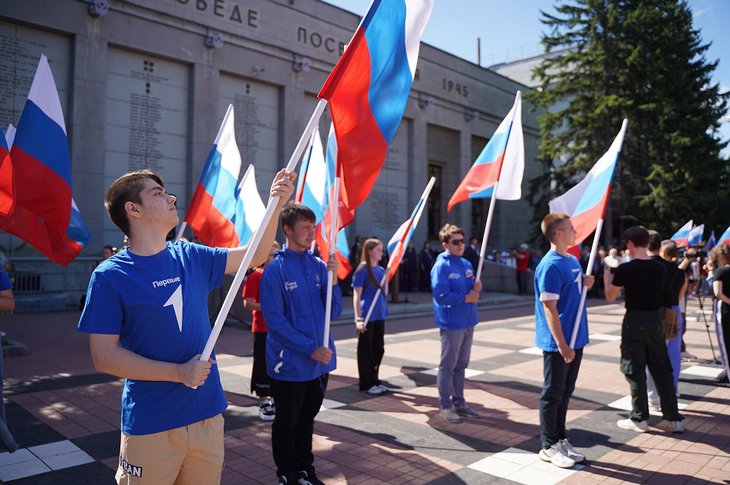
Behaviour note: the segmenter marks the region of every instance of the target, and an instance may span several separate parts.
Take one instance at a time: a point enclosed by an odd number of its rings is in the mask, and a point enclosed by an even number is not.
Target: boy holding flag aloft
[[[589,290],[594,284],[594,276],[585,276],[578,260],[568,252],[568,248],[575,244],[575,231],[569,215],[562,213],[551,213],[542,220],[541,231],[550,243],[551,248],[536,268],[534,284],[535,291],[536,347],[543,349],[543,365],[544,383],[540,399],[540,436],[542,448],[539,453],[541,459],[562,468],[569,468],[584,460],[584,456],[577,452],[566,438],[566,418],[569,400],[574,390],[582,357],[583,348],[588,342],[588,334],[586,310],[582,308],[575,346],[571,348],[566,337],[572,335],[580,303],[583,284]]]

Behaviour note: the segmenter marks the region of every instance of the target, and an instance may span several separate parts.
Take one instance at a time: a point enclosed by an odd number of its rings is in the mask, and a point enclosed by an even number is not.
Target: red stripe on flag
[[[213,199],[211,195],[207,193],[200,183],[196,189],[193,201],[198,204],[195,210],[189,210],[185,220],[194,231],[194,235],[204,244],[211,247],[222,247],[233,248],[238,246],[240,241],[235,229],[234,223],[223,215],[213,204]]]
[[[482,192],[492,186],[498,181],[499,173],[505,154],[504,151],[494,162],[475,165],[471,167],[449,201],[447,208],[448,212],[457,204],[468,199],[471,194]]]
[[[590,234],[594,232],[597,226],[598,220],[602,218],[604,214],[604,210],[608,199],[609,191],[606,191],[603,196],[599,204],[588,210],[570,218],[576,233],[576,244],[582,243]]]

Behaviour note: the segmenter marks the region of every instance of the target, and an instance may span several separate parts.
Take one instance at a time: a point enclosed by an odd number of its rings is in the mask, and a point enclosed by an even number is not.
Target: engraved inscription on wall
[[[399,206],[400,200],[399,194],[395,192],[387,192],[372,190],[368,201],[371,205],[371,213],[372,229],[380,233],[389,233],[401,223],[398,216],[397,210]]]

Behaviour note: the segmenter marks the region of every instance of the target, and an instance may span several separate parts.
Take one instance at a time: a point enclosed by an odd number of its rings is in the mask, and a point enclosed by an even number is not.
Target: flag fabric
[[[366,199],[384,163],[388,146],[395,134],[402,118],[415,74],[421,36],[431,14],[434,0],[374,0],[341,58],[319,92],[318,98],[328,100],[338,143],[338,174],[341,178],[343,203],[353,211]]]
[[[621,150],[628,122],[624,120],[621,128],[608,150],[596,163],[581,181],[565,193],[549,202],[549,213],[567,213],[570,217],[576,233],[576,244],[580,244],[591,234],[595,231],[599,220],[603,218],[609,200],[612,180],[615,169]]]
[[[184,220],[193,230],[196,237],[206,245],[214,247],[239,247],[239,240],[234,221],[236,207],[238,178],[241,167],[241,157],[235,140],[234,123],[234,107],[229,105],[205,164],[202,174]]]
[[[388,265],[391,269],[391,273],[389,274],[388,281],[392,279],[398,268],[406,251],[415,230],[415,222],[425,203],[425,199],[421,198],[418,202],[411,215],[398,229],[387,244],[389,259]]]
[[[250,165],[244,174],[237,191],[236,204],[234,219],[235,230],[238,237],[238,247],[243,246],[247,244],[252,236],[263,220],[266,208],[259,194],[255,178],[255,169],[253,165]]]
[[[724,244],[730,244],[730,226],[728,226],[728,227],[723,233],[718,240],[717,244],[719,245]]]
[[[0,216],[0,228],[28,242],[54,262],[65,265],[73,261],[89,240],[89,234],[79,210],[72,198],[71,163],[65,124],[59,97],[47,57],[42,54],[15,135],[11,140],[9,164],[4,163],[0,169],[0,188],[11,187],[15,202],[9,213]]]
[[[717,242],[714,231],[713,229],[710,236],[704,249],[707,252],[711,251],[717,244]]]
[[[496,198],[500,200],[519,200],[521,196],[521,187],[524,170],[524,143],[521,118],[521,92],[517,91],[513,106],[461,182],[449,201],[447,208],[448,212],[457,204],[466,200],[470,199],[491,197],[495,183],[499,181]]]
[[[350,252],[347,241],[345,230],[343,227],[338,233],[335,250],[335,256],[339,262],[337,278],[341,280],[347,278],[352,269],[349,259]],[[328,262],[330,253],[329,248],[329,233],[325,232],[328,228],[321,222],[316,226],[315,241],[318,247],[321,259],[326,263]]]
[[[693,227],[693,220],[690,220],[677,231],[670,239],[676,243],[680,247],[688,247],[689,245],[690,232]]]
[[[328,207],[329,195],[329,189],[332,183],[328,173],[328,169],[320,136],[319,130],[317,127],[313,134],[308,148],[303,159],[298,179],[298,183],[295,195],[295,201],[304,205],[312,209],[315,214],[317,224],[321,221]]]
[[[693,246],[701,245],[704,234],[704,224],[696,226],[691,229],[689,234],[689,238],[688,245]]]
[[[8,136],[12,125],[10,125],[8,131],[4,134],[0,128],[0,215],[7,215],[11,213],[15,203],[13,187],[13,177],[12,173],[13,167],[10,155],[10,149],[12,146],[12,140],[14,136],[14,130],[12,136]]]
[[[9,123],[9,124],[6,131],[4,136],[6,143],[6,147],[8,150],[13,146],[16,130],[15,126],[11,123]]]

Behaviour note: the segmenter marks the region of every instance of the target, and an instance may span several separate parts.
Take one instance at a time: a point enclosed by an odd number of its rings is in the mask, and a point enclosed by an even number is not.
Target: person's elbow
[[[106,335],[96,335],[94,334],[90,336],[90,352],[93,365],[98,372],[109,374],[115,374],[115,368],[113,364],[115,355],[118,350],[118,344],[110,341]]]

